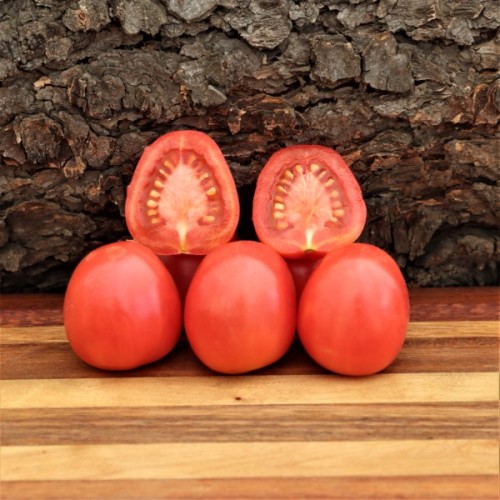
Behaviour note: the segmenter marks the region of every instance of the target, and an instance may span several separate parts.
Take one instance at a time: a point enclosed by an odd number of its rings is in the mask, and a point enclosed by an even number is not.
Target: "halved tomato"
[[[348,166],[340,155],[331,148],[315,145],[300,145],[287,147],[273,154],[261,172],[257,182],[253,205],[253,222],[258,238],[287,257],[321,256],[341,245],[354,242],[362,232],[366,221],[366,207],[359,184]]]
[[[203,255],[215,247],[231,240],[238,224],[239,214],[239,202],[235,183],[229,168],[221,151],[215,142],[205,133],[191,130],[166,133],[145,149],[139,161],[127,192],[125,211],[127,226],[133,238],[151,249],[159,255],[170,255],[182,253]]]

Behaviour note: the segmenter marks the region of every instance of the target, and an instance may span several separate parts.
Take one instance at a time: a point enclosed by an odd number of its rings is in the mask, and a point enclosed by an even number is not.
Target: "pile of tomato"
[[[195,131],[178,131],[165,134],[145,149],[128,188],[125,213],[127,225],[133,239],[105,245],[91,252],[77,266],[69,282],[64,301],[64,322],[70,346],[81,359],[98,369],[127,370],[159,360],[173,350],[183,330],[194,353],[207,367],[224,374],[242,374],[276,363],[287,351],[297,335],[308,354],[320,365],[335,373],[360,376],[379,372],[391,364],[403,346],[409,319],[408,289],[397,263],[384,251],[371,245],[356,242],[366,223],[366,207],[359,184],[341,156],[332,149],[315,145],[290,146],[278,151],[269,160],[259,175],[253,200],[252,219],[259,241],[242,241],[235,238],[240,212],[237,189],[222,151],[208,135]]]

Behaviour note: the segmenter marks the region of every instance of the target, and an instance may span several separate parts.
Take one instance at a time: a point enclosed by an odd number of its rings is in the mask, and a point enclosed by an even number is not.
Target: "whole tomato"
[[[288,265],[294,280],[296,290],[297,300],[299,300],[301,296],[303,290],[311,274],[317,266],[321,260],[320,258],[315,259],[311,258],[300,258],[298,259],[285,259]]]
[[[396,358],[403,345],[409,321],[409,298],[406,284],[398,265],[386,252],[372,245],[357,243],[337,248],[323,258],[311,275],[303,290],[298,311],[298,335],[306,350],[317,363],[334,372],[346,375],[369,375],[383,370]]]
[[[264,367],[276,361],[285,354],[294,338],[296,322],[296,299],[293,279],[285,261],[275,250],[261,243],[252,241],[235,241],[213,250],[204,258],[194,276],[188,291],[185,304],[184,321],[187,338],[194,352],[201,361],[212,370],[228,374],[244,373]]]
[[[204,257],[203,255],[178,254],[176,255],[171,255],[159,256],[159,257],[169,271],[175,282],[181,298],[181,302],[184,303],[188,288],[197,269]]]
[[[94,367],[111,370],[122,370],[131,369],[160,359],[172,350],[180,335],[182,315],[179,295],[171,275],[153,251],[134,241],[124,241],[103,246],[91,252],[77,266],[69,282],[64,301],[64,323],[70,345],[81,359]]]

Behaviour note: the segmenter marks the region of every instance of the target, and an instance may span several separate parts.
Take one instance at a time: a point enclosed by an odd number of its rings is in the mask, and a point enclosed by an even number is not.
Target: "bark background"
[[[143,147],[164,132],[187,127],[207,131],[222,146],[240,190],[243,206],[242,237],[251,236],[249,205],[254,181],[270,154],[282,146],[299,143],[319,143],[337,148],[346,158],[362,186],[368,204],[369,222],[362,238],[386,249],[397,258],[411,286],[491,285],[498,282],[499,242],[498,144],[495,133],[500,107],[500,92],[497,78],[500,14],[496,0],[352,0],[348,1],[234,0],[9,0],[0,3],[0,277],[3,291],[61,290],[79,259],[97,245],[127,237],[123,214],[125,190]]]

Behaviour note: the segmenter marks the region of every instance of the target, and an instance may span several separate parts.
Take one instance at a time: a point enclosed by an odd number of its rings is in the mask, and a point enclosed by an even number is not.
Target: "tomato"
[[[285,261],[275,250],[256,241],[236,241],[215,249],[204,258],[193,278],[185,301],[184,322],[187,338],[194,352],[203,363],[214,371],[229,374],[245,373],[272,364],[284,355],[294,339],[296,323],[296,301],[293,279]]]
[[[168,269],[175,282],[181,298],[181,302],[184,303],[187,292],[193,277],[199,265],[205,256],[203,255],[177,254],[179,255],[161,255],[159,257]],[[238,235],[236,233],[230,241],[235,241],[239,239]]]
[[[160,256],[160,258],[172,276],[175,282],[181,298],[181,302],[184,303],[188,288],[197,269],[204,257],[203,255],[197,255],[182,254],[178,255],[174,255]]]
[[[239,202],[235,183],[229,168],[219,147],[209,136],[201,132],[189,130],[168,133],[160,137],[144,150],[127,191],[125,214],[128,228],[133,238],[152,249],[156,254],[165,255],[184,253],[203,255],[216,246],[230,241],[236,229],[239,217]]]
[[[285,259],[288,265],[294,280],[296,290],[297,300],[299,300],[305,285],[307,282],[311,274],[322,259],[302,258],[300,259]]]
[[[125,241],[105,245],[91,252],[79,263],[70,279],[65,296],[63,312],[65,328],[70,345],[81,359],[94,367],[111,370],[122,370],[131,369],[160,359],[172,350],[180,335],[182,317],[180,299],[174,281],[163,264],[151,250],[134,241]]]
[[[316,145],[289,146],[273,154],[259,175],[256,187],[253,204],[253,222],[259,240],[271,246],[284,256],[297,258],[311,254],[322,255],[341,245],[354,242],[362,232],[366,219],[366,208],[360,187],[349,167],[338,153],[332,149]]]
[[[334,372],[346,375],[370,375],[382,370],[391,364],[402,348],[409,320],[410,307],[407,287],[398,265],[386,252],[372,245],[357,243],[337,248],[325,257],[313,272],[302,293],[298,313],[298,335],[306,350],[317,363]]]

